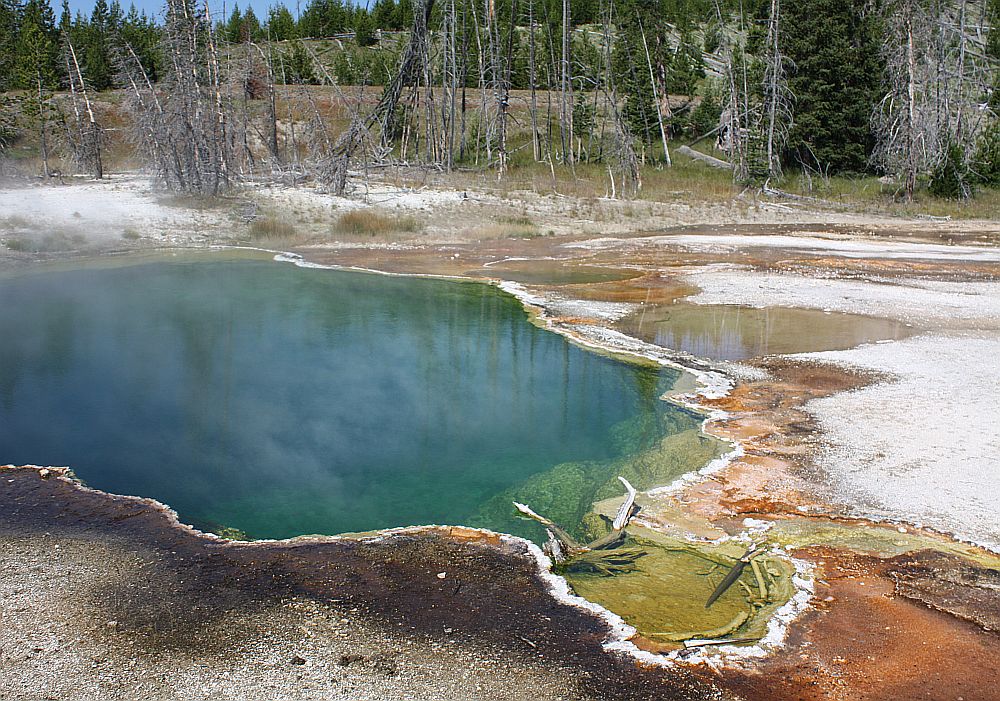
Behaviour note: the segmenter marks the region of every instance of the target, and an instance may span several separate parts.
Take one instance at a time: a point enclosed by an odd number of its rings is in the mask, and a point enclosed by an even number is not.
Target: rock
[[[346,667],[352,664],[357,662],[361,662],[365,659],[363,655],[355,654],[349,654],[345,655],[341,655],[341,656],[337,664],[342,667]]]
[[[379,656],[372,659],[371,664],[373,670],[378,673],[388,676],[394,676],[398,671],[398,664],[394,659],[383,656]]]
[[[306,659],[295,653],[290,659],[290,663],[294,665],[306,665]]]
[[[39,475],[42,479],[46,479],[51,475],[51,471],[47,468],[44,468],[39,471]]]
[[[446,572],[441,572],[436,575],[438,577],[436,578],[442,579],[446,578],[447,574]]]

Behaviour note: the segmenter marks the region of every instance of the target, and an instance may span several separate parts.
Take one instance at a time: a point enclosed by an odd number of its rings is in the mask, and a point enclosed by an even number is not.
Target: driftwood
[[[588,550],[566,561],[564,567],[565,571],[580,572],[587,572],[610,576],[634,571],[636,567],[635,562],[647,554],[645,550],[635,547],[630,548],[618,548],[611,550]]]
[[[680,642],[701,636],[702,640],[707,639],[711,640],[723,638],[739,628],[749,619],[750,613],[745,610],[740,610],[734,617],[734,618],[724,625],[712,630],[700,632],[660,633],[650,633],[648,637],[661,638],[674,642]]]
[[[731,638],[701,639],[695,638],[688,640],[684,640],[683,644],[686,649],[698,648],[702,647],[741,644],[755,642],[758,638]]]
[[[713,592],[706,603],[705,608],[709,608],[716,601],[737,581],[747,565],[751,563],[753,559],[763,553],[764,549],[760,548],[755,545],[751,545],[743,555],[730,570],[724,579]],[[754,571],[759,583],[761,576],[755,565]],[[707,637],[721,637],[730,631],[723,632],[716,635],[704,636]],[[763,590],[761,594],[765,596],[766,589],[763,584],[759,584]]]
[[[639,548],[619,548],[626,538],[625,528],[639,509],[635,506],[636,490],[625,478],[618,476],[626,490],[626,496],[617,512],[609,534],[584,545],[580,543],[564,529],[549,519],[537,513],[525,504],[514,502],[515,508],[523,515],[545,526],[548,538],[543,548],[553,561],[571,571],[589,571],[609,576],[635,570],[635,561],[647,553]]]
[[[828,205],[832,206],[837,203],[819,198],[809,196],[790,193],[770,187],[769,181],[765,183],[761,189],[761,193],[767,196],[797,201]]]
[[[692,149],[688,146],[681,146],[676,151],[689,157],[703,162],[711,167],[730,170],[733,168],[732,164],[726,161]]]

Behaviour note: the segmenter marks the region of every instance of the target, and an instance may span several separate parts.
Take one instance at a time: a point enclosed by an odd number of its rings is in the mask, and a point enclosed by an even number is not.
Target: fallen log
[[[592,556],[591,560],[609,559],[613,561],[616,556],[607,554],[622,544],[625,539],[625,528],[639,509],[635,504],[636,490],[624,477],[618,477],[626,490],[626,495],[612,523],[612,529],[610,533],[585,545],[580,544],[567,531],[551,520],[539,514],[523,503],[512,502],[516,509],[523,515],[544,525],[549,539],[543,548],[557,564],[568,563],[572,560],[598,550],[606,551],[604,554]],[[590,568],[609,575],[620,571],[612,562],[610,566]],[[630,560],[630,565],[638,556]]]
[[[733,566],[727,575],[710,596],[705,605],[706,609],[710,608],[713,603],[720,597],[737,581],[748,564],[756,557],[764,552],[764,548],[759,548],[752,544],[745,553]],[[707,637],[721,637],[721,633],[719,636],[704,636]]]
[[[689,157],[703,162],[711,167],[730,170],[732,169],[732,164],[723,160],[695,150],[687,146],[682,146],[677,149],[677,153],[679,153]]]

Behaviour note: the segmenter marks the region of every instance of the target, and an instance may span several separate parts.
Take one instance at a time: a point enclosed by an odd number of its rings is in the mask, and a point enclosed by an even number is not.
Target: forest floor
[[[996,219],[932,220],[745,198],[659,202],[481,187],[457,188],[449,178],[421,180],[398,174],[343,199],[308,188],[262,187],[216,204],[163,198],[138,177],[122,176],[103,182],[0,190],[0,270],[160,249],[248,246],[296,254],[301,262],[400,273],[469,277],[497,281],[522,299],[546,326],[584,344],[683,365],[716,385],[686,398],[716,413],[705,430],[740,445],[740,455],[710,474],[640,495],[644,522],[678,535],[714,539],[755,530],[813,568],[812,606],[788,625],[784,640],[752,659],[724,652],[656,671],[599,650],[604,623],[548,597],[525,554],[500,543],[470,544],[468,534],[385,541],[335,567],[350,608],[320,586],[314,569],[342,546],[332,543],[231,546],[184,531],[154,506],[110,499],[28,470],[6,470],[7,493],[0,496],[0,546],[4,553],[4,632],[0,634],[7,692],[24,699],[40,686],[57,698],[119,697],[141,682],[145,698],[245,698],[250,688],[262,697],[504,698],[529,684],[541,698],[993,699],[1000,675],[992,661],[1000,623],[1000,499],[992,488],[1000,477],[996,358],[1000,345],[1000,226]],[[151,583],[128,584],[145,569],[182,580],[208,575],[224,582],[233,600],[204,602],[204,610],[226,615],[175,622],[140,603]],[[470,591],[441,604],[438,582],[376,563],[399,558],[394,548],[407,549],[422,573],[470,566]],[[121,589],[100,626],[78,593],[103,588]],[[719,326],[715,315],[730,307],[763,309],[761,326]],[[672,320],[685,319],[695,344],[680,348],[664,335]],[[186,632],[196,644],[181,657],[155,636]],[[268,597],[253,599],[235,571],[249,567]],[[157,592],[165,607],[195,594],[188,584]],[[235,641],[222,654],[208,643],[223,629]],[[396,603],[390,612],[376,603],[389,580]],[[789,310],[802,315],[791,332],[776,321]],[[498,563],[518,575],[502,582],[488,572]],[[296,610],[293,596],[302,594],[316,611]],[[97,683],[106,685],[91,697],[75,691]]]

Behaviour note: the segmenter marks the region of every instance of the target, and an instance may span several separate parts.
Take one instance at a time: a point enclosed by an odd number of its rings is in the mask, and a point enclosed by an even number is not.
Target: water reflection
[[[621,321],[618,326],[625,332],[660,346],[716,360],[742,360],[768,355],[846,349],[865,343],[906,337],[914,331],[899,321],[857,315],[780,307],[754,308],[726,305],[673,304],[647,307]]]
[[[351,531],[420,523],[462,523],[479,516],[485,503],[562,463],[618,460],[636,447],[619,430],[645,415],[676,432],[694,430],[698,419],[658,401],[658,387],[675,379],[671,372],[628,366],[583,351],[528,323],[518,302],[488,286],[292,268],[267,262],[150,263],[112,270],[75,270],[0,281],[0,462],[70,465],[90,484],[109,491],[155,497],[175,507],[188,522],[232,525],[260,538]],[[537,535],[531,528],[511,523],[507,512],[479,524]],[[572,500],[575,485],[554,486]]]

